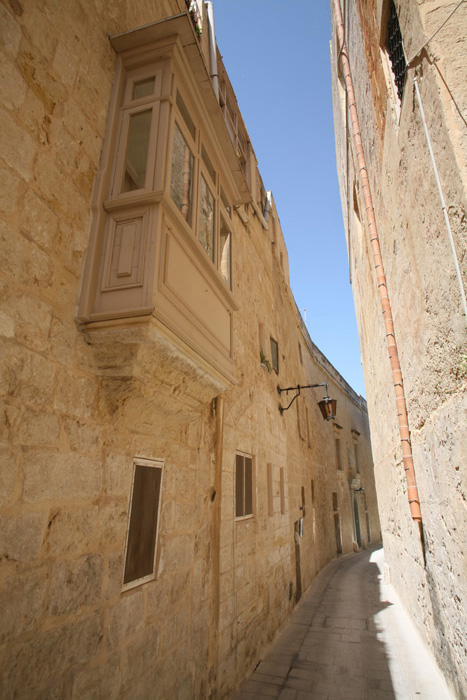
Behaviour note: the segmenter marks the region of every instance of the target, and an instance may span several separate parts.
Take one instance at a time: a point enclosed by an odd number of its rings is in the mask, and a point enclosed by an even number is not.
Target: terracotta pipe
[[[334,0],[334,8],[339,46],[339,57],[342,62],[342,68],[348,100],[348,105],[351,128],[357,159],[358,169],[367,217],[371,245],[385,327],[388,350],[393,376],[393,382],[395,393],[404,468],[406,476],[409,503],[412,519],[419,523],[420,534],[422,521],[419,498],[414,468],[406,402],[394,328],[393,320],[380,246],[366,162],[363,150],[361,135],[350,68],[345,41],[344,27],[339,0]]]

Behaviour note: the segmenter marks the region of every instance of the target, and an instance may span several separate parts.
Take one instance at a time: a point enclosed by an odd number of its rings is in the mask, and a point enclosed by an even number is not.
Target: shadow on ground
[[[377,563],[370,561],[372,553],[382,546],[378,545],[356,555],[350,555],[334,561],[317,577],[289,622],[251,676],[235,696],[235,700],[258,700],[262,698],[277,698],[281,700],[392,700],[396,699],[390,669],[390,653],[384,641],[385,632],[382,612],[392,604],[380,599],[380,569]]]

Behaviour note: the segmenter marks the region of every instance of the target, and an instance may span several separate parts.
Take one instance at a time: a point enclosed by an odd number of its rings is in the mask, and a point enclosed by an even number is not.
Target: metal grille
[[[390,0],[390,16],[388,26],[388,39],[387,46],[389,57],[391,62],[398,94],[399,98],[402,100],[404,86],[407,66],[404,53],[402,37],[398,18],[395,6],[393,0]]]

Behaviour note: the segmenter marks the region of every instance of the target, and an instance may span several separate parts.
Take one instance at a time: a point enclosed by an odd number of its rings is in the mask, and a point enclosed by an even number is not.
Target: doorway
[[[295,603],[297,603],[301,598],[302,593],[301,574],[300,544],[300,522],[299,520],[294,523],[294,531],[295,553],[296,577],[296,592]]]
[[[362,546],[359,512],[358,503],[356,495],[354,495],[353,500],[353,515],[355,535],[356,541],[360,549]]]
[[[335,531],[336,543],[337,555],[341,555],[342,553],[342,542],[341,535],[340,520],[339,513],[334,513],[334,519]]]

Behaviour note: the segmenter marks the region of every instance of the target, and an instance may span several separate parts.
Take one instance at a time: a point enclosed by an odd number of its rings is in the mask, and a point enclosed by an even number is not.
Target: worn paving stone
[[[392,633],[393,617],[402,606],[398,600],[388,603],[385,598],[380,598],[380,580],[375,574],[370,551],[344,557],[339,563],[333,562],[335,572],[332,577],[323,576],[324,587],[320,575],[304,597],[302,605],[297,607],[291,621],[273,644],[250,678],[243,685],[235,700],[249,700],[271,697],[280,700],[413,700],[416,696],[426,700],[453,700],[442,680],[435,664],[424,659],[423,673],[434,682],[425,684],[423,694],[418,693],[420,670],[408,660],[403,646],[395,644]],[[414,629],[405,621],[403,631],[404,644],[421,644]],[[380,554],[379,565],[382,569],[382,559]]]
[[[263,683],[272,684],[276,686],[282,686],[284,679],[282,676],[263,674],[262,673],[254,672],[252,676],[251,675],[251,680],[255,681],[259,683]]]
[[[256,694],[257,697],[277,698],[280,688],[276,685],[254,678],[246,682],[243,689],[247,692]]]
[[[259,665],[256,670],[257,673],[286,678],[289,672],[290,668],[289,664],[280,663],[264,662],[262,661]]]

